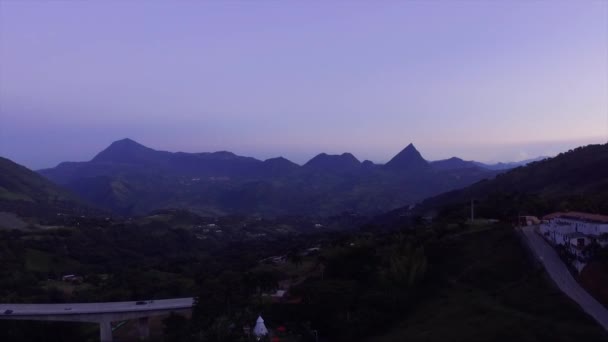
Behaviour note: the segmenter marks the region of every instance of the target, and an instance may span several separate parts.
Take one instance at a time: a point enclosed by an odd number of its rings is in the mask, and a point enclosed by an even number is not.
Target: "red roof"
[[[606,215],[595,214],[580,212],[556,212],[543,217],[543,220],[549,220],[555,218],[567,218],[588,221],[604,223],[608,223],[608,216]]]

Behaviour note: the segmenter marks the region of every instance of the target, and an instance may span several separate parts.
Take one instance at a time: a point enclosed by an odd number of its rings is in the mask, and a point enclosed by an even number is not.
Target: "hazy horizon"
[[[427,2],[305,3],[261,2],[250,3],[180,2],[0,2],[0,155],[34,169],[56,166],[61,161],[86,161],[114,141],[127,136],[149,147],[168,151],[205,152],[224,150],[261,159],[282,156],[301,164],[317,154],[350,152],[362,160],[384,163],[412,141],[428,161],[454,157],[485,162],[514,161],[562,152],[577,146],[608,141],[608,1],[518,2]]]
[[[591,144],[600,144],[607,143],[598,139],[598,141],[587,142],[583,143],[575,141],[551,142],[534,142],[520,146],[515,145],[499,146],[484,146],[485,148],[494,152],[503,150],[513,151],[514,158],[501,160],[497,159],[478,159],[465,157],[456,153],[448,153],[444,155],[439,154],[438,157],[429,157],[425,150],[414,142],[411,142],[427,161],[433,161],[457,157],[466,160],[471,160],[490,164],[516,162],[543,157],[551,157],[574,148]],[[268,153],[249,154],[245,152],[227,149],[207,150],[185,149],[168,149],[161,146],[153,146],[139,140],[128,137],[115,140],[130,139],[147,147],[160,151],[193,153],[226,151],[234,153],[241,156],[252,157],[260,160],[264,160],[277,157],[283,157],[297,164],[302,165],[320,153],[334,154],[351,153],[362,162],[365,160],[370,160],[377,164],[383,164],[387,162],[395,155],[401,151],[401,149],[394,151],[384,159],[376,160],[363,157],[355,152],[346,150],[342,151],[327,151],[321,150],[310,154],[306,153],[291,156],[283,153],[272,154]],[[89,161],[98,153],[109,146],[113,142],[109,142],[106,145],[84,157],[61,160],[53,164],[33,167],[23,164],[35,170],[54,167],[61,162],[74,162]],[[16,158],[11,160],[19,162]],[[536,151],[530,153],[525,151]],[[404,149],[409,143],[403,146]],[[436,155],[431,153],[431,156]],[[526,148],[522,149],[524,145]]]

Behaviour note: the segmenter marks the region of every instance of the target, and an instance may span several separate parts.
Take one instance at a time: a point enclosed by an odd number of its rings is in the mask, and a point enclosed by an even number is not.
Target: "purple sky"
[[[608,1],[338,1],[334,2],[250,1],[235,2],[161,1],[0,1],[0,154],[32,168],[49,167],[66,160],[87,160],[114,140],[129,137],[151,147],[166,150],[196,152],[222,150],[263,158],[282,155],[300,164],[319,152],[338,153],[348,151],[363,159],[384,162],[412,141],[428,160],[453,156],[484,161],[509,161],[556,153],[581,144],[608,141]]]

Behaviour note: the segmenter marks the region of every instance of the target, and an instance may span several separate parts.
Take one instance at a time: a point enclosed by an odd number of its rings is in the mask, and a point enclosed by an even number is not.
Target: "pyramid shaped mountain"
[[[421,170],[429,168],[429,163],[424,159],[414,145],[410,143],[410,144],[390,160],[384,167],[389,170],[396,171],[406,171]]]
[[[309,169],[328,171],[334,171],[339,172],[350,171],[358,169],[361,165],[360,161],[350,153],[344,153],[340,155],[329,155],[325,153],[321,153],[313,158],[303,166]]]

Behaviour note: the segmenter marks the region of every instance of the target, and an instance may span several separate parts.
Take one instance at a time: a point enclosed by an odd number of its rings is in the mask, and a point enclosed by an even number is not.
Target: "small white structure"
[[[259,316],[256,322],[256,324],[253,330],[253,334],[255,335],[258,340],[267,335],[268,335],[268,331],[261,316]]]
[[[271,297],[275,298],[280,299],[284,297],[287,291],[282,289],[279,289],[274,293],[270,295]]]

